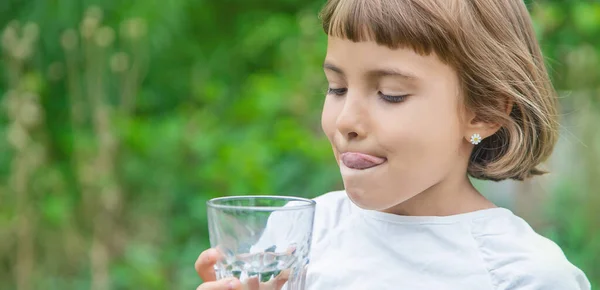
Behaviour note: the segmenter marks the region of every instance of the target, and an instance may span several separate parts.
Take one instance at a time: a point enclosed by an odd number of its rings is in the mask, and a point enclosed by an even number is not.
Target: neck
[[[461,175],[453,178],[449,177],[435,184],[429,188],[413,197],[397,205],[382,211],[389,213],[401,215],[416,216],[446,216],[471,212],[496,207],[492,202],[488,200],[474,188],[467,176]]]

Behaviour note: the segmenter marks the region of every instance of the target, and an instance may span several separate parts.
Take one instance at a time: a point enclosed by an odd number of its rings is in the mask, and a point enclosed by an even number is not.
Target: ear
[[[473,117],[466,125],[465,134],[464,138],[469,142],[475,145],[479,143],[484,139],[491,136],[499,130],[501,126],[500,124],[483,122],[484,121],[479,121],[477,117]]]
[[[470,110],[466,111],[465,125],[465,135],[464,137],[467,141],[476,145],[484,139],[496,133],[502,126],[502,124],[489,122],[485,121],[481,118],[474,112]],[[507,100],[505,109],[508,116],[512,110],[513,106],[513,102],[511,100]]]

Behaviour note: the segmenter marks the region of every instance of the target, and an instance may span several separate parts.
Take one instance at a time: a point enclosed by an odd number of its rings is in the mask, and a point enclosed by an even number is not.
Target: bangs
[[[320,13],[324,32],[331,36],[350,40],[355,42],[372,41],[392,49],[403,47],[410,48],[421,55],[428,55],[433,51],[446,62],[451,47],[453,35],[449,21],[452,11],[448,11],[450,7],[440,7],[438,1],[431,1],[407,0],[330,0]]]

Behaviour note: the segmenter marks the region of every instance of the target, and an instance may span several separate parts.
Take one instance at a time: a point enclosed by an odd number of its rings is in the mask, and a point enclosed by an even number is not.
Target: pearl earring
[[[479,135],[481,134],[476,133],[471,136],[470,142],[475,145],[479,144],[482,140],[481,136]]]

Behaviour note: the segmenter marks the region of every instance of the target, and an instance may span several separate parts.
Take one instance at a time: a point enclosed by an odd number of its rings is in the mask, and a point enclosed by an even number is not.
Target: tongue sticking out
[[[354,169],[365,169],[373,167],[382,164],[387,160],[383,158],[370,155],[359,153],[343,153],[341,156],[341,160],[346,167]]]

